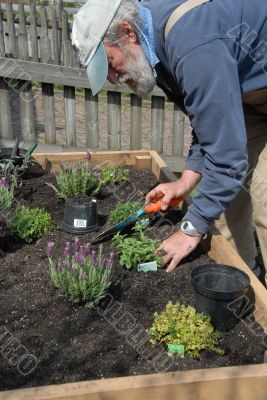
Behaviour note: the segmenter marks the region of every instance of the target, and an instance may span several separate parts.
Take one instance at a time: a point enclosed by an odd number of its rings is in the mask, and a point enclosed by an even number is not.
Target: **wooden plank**
[[[54,385],[25,389],[14,390],[0,393],[0,400],[117,400],[125,399],[130,400],[172,400],[176,399],[187,400],[209,400],[213,399],[220,400],[266,400],[266,387],[267,365],[262,363],[261,365],[255,365],[236,367],[202,369],[189,371],[153,374],[100,380],[70,383],[59,385]]]
[[[15,65],[9,76],[15,78],[17,77],[17,70],[20,70],[20,79],[30,80],[40,82],[79,87],[90,88],[90,87],[86,72],[84,68],[73,68],[49,64],[38,63],[34,62],[29,62],[21,60],[11,60],[9,61]],[[122,93],[133,93],[127,85],[113,85],[107,82],[106,82],[103,88],[105,90]],[[0,57],[0,76],[8,76],[2,64],[7,60],[3,57]],[[154,95],[165,97],[165,94],[157,87],[153,92]]]
[[[59,64],[60,62],[59,44],[58,39],[58,31],[57,18],[56,9],[55,7],[51,7],[51,13],[52,33],[52,51],[54,64]]]
[[[152,96],[151,103],[151,148],[159,153],[163,153],[163,148],[164,128],[164,113],[165,99],[161,97],[156,96]]]
[[[12,125],[11,120],[11,112],[10,101],[9,86],[5,78],[0,77],[0,137],[5,138],[12,139],[13,137]]]
[[[3,11],[0,3],[0,55],[1,57],[5,55],[5,43],[4,39],[3,22]]]
[[[9,53],[10,53],[12,57],[16,58],[17,56],[17,46],[15,29],[14,18],[12,6],[12,4],[10,0],[6,0],[6,8],[8,24],[9,40]]]
[[[48,25],[47,16],[45,8],[41,8],[40,12],[41,18],[41,24],[40,45],[40,57],[42,62],[47,63],[51,63],[51,45],[50,40],[48,36]]]
[[[55,113],[54,90],[54,85],[50,84],[43,84],[42,87],[43,109],[44,116],[45,136],[45,142],[49,144],[53,144],[56,143],[56,134]]]
[[[137,155],[136,158],[136,162],[135,167],[138,169],[150,170],[151,172],[152,160],[152,159],[150,155],[146,156],[141,156]]]
[[[137,150],[141,149],[142,145],[142,129],[141,125],[142,119],[142,98],[134,94],[131,94],[131,105],[130,112],[131,110],[130,121],[130,149],[133,150]]]
[[[66,145],[69,146],[76,146],[76,118],[75,97],[75,89],[74,87],[64,86],[64,99],[65,121],[65,127]]]
[[[21,130],[22,138],[27,142],[35,142],[35,130],[34,107],[34,94],[32,90],[32,82],[23,80],[21,82],[21,88],[19,91],[20,117]],[[29,55],[28,42],[26,30],[25,20],[24,5],[23,1],[19,1],[19,26],[20,26],[18,38],[19,59],[29,60]]]
[[[90,149],[94,149],[98,147],[99,135],[99,130],[98,107],[98,95],[94,96],[93,95],[91,90],[87,89],[85,89],[85,119],[86,141],[86,146]]]
[[[111,150],[119,150],[121,147],[121,94],[116,92],[110,92],[110,90],[107,94],[108,106],[108,148]]]
[[[152,173],[156,176],[159,181],[162,168],[166,168],[167,166],[165,162],[157,152],[153,150],[151,150],[150,149],[149,154],[152,158],[152,162],[151,169]]]
[[[183,113],[174,103],[173,114],[173,130],[172,151],[172,155],[181,157],[183,156],[184,142],[184,120],[185,118]]]
[[[30,0],[30,33],[31,53],[31,59],[36,62],[39,60],[38,51],[37,31],[36,13],[35,0]]]

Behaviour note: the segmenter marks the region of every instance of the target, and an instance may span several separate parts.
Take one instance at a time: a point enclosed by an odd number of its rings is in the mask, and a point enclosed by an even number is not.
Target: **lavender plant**
[[[47,246],[47,253],[49,261],[51,277],[56,287],[61,288],[70,300],[74,303],[84,303],[87,308],[91,308],[99,303],[100,300],[105,297],[108,289],[111,283],[111,279],[112,267],[115,253],[111,252],[108,256],[104,257],[101,244],[98,251],[91,249],[90,243],[81,245],[79,239],[75,238],[73,242],[66,242],[62,256],[58,259],[54,259],[54,242],[49,242]]]
[[[0,209],[5,210],[11,207],[14,195],[14,185],[10,184],[7,178],[6,177],[2,177],[1,179],[0,177]]]
[[[117,233],[112,239],[112,243],[118,251],[120,255],[119,260],[120,265],[130,269],[140,263],[148,262],[156,260],[158,265],[162,265],[163,261],[161,257],[156,254],[156,250],[159,243],[159,241],[151,239],[145,234],[145,228],[141,225],[135,225],[134,230],[134,236],[122,235],[121,233]]]

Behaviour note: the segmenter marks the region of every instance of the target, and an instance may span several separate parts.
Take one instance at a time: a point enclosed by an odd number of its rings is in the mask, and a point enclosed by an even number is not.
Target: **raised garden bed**
[[[263,399],[266,393],[267,366],[262,363],[264,350],[263,339],[267,324],[266,318],[267,298],[266,290],[218,232],[214,233],[208,255],[204,255],[200,249],[171,274],[166,274],[164,270],[159,270],[155,273],[139,273],[135,270],[127,271],[118,265],[114,265],[114,276],[107,300],[112,300],[116,311],[103,315],[107,302],[102,303],[97,309],[89,310],[81,306],[73,306],[51,282],[45,250],[47,241],[54,241],[58,250],[63,248],[65,241],[73,237],[59,229],[63,214],[63,203],[56,199],[54,193],[43,183],[54,179],[50,171],[58,169],[60,160],[78,160],[84,157],[84,153],[63,153],[59,154],[37,154],[35,158],[48,174],[23,181],[23,186],[18,192],[18,201],[35,206],[43,206],[53,214],[53,221],[58,228],[33,244],[9,241],[6,236],[1,238],[1,246],[5,256],[1,260],[1,326],[7,328],[37,359],[39,363],[35,371],[24,377],[18,373],[16,366],[12,366],[3,360],[0,384],[1,390],[38,386],[44,387],[1,392],[0,399],[117,399],[121,398],[134,399],[138,396],[145,399],[170,399],[178,397],[184,399],[207,398]],[[218,262],[236,266],[247,272],[251,280],[251,291],[255,298],[255,310],[244,322],[240,322],[231,332],[223,333],[221,345],[225,352],[224,357],[208,352],[204,353],[200,360],[195,360],[188,356],[177,359],[169,366],[158,363],[135,346],[124,331],[121,317],[126,314],[133,316],[144,332],[151,325],[153,313],[162,311],[169,300],[194,305],[193,292],[190,283],[190,271],[195,265],[208,262],[209,257]],[[156,152],[113,152],[92,154],[92,160],[99,165],[107,160],[116,165],[130,165],[142,170],[131,169],[130,178],[143,196],[155,183],[174,179]],[[114,206],[116,199],[108,190],[99,197],[99,209],[103,230],[107,214]],[[81,236],[81,242],[87,242],[94,237],[95,232]],[[168,218],[176,223],[176,213],[170,212]],[[109,250],[110,242],[105,242],[104,249]],[[50,386],[56,383],[66,383],[62,385]],[[161,373],[165,370],[178,372]]]

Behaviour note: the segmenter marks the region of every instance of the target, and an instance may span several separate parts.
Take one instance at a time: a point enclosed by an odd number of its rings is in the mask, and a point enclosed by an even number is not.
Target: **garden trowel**
[[[154,203],[150,203],[146,205],[141,209],[136,212],[126,220],[120,222],[111,228],[108,229],[97,236],[94,239],[91,243],[94,244],[115,234],[115,233],[124,229],[130,225],[138,221],[138,219],[142,216],[147,214],[151,214],[155,212],[159,212],[161,209],[161,201],[158,201]],[[174,199],[169,202],[169,207],[176,206],[183,200],[179,199]]]

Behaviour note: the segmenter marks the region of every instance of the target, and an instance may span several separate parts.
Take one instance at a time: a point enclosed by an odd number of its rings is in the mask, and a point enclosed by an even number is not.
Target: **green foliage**
[[[95,188],[97,184],[97,179],[96,175],[88,163],[84,161],[80,161],[72,165],[67,163],[61,163],[61,171],[56,174],[56,179],[57,187],[51,184],[47,184],[53,188],[56,193],[58,197],[65,199],[78,196],[81,196],[85,194],[93,194],[93,188]]]
[[[128,169],[117,166],[110,164],[106,165],[104,165],[101,170],[101,185],[107,185],[120,183],[127,180],[129,175],[129,171]]]
[[[52,229],[53,225],[52,224],[51,215],[42,209],[36,208],[30,208],[23,206],[19,206],[16,210],[11,220],[11,233],[17,235],[22,239],[29,243],[38,238],[42,236]]]
[[[154,344],[158,342],[162,343],[171,344],[184,345],[185,351],[195,358],[200,359],[201,351],[206,350],[214,351],[219,354],[223,354],[223,350],[218,347],[220,337],[220,333],[214,329],[210,322],[210,317],[197,313],[193,307],[183,305],[178,302],[175,304],[168,302],[166,306],[166,310],[159,314],[157,313],[154,314],[154,320],[152,325],[147,332],[152,338],[150,342]]]
[[[117,233],[112,239],[112,243],[119,252],[119,261],[120,265],[130,269],[140,263],[148,262],[156,260],[158,265],[162,265],[162,258],[156,255],[156,249],[159,243],[159,241],[151,239],[145,235],[145,228],[141,225],[137,225],[132,229],[136,232],[132,235],[134,236],[122,235],[121,233]]]
[[[109,219],[111,223],[116,224],[126,219],[132,215],[137,211],[142,208],[142,207],[141,203],[137,202],[126,202],[128,203],[119,202],[114,209],[109,214]]]
[[[98,255],[95,250],[91,250],[89,242],[81,246],[77,237],[72,243],[66,242],[63,255],[59,260],[53,260],[53,251],[54,243],[48,243],[47,252],[49,258],[51,278],[57,288],[61,288],[70,300],[74,303],[85,303],[86,307],[90,308],[98,304],[101,299],[105,297],[108,289],[111,283],[112,266],[114,258],[114,253],[110,253],[107,257],[103,257],[102,246],[99,247]]]
[[[14,194],[13,189],[9,188],[1,187],[0,185],[0,209],[6,210],[7,209],[11,207]]]
[[[129,171],[113,165],[105,165],[101,171],[90,164],[90,153],[87,161],[80,161],[74,164],[61,163],[61,171],[56,174],[56,186],[50,183],[46,183],[56,192],[57,196],[66,200],[68,198],[81,196],[86,194],[90,196],[96,195],[104,185],[115,184],[127,180]]]

